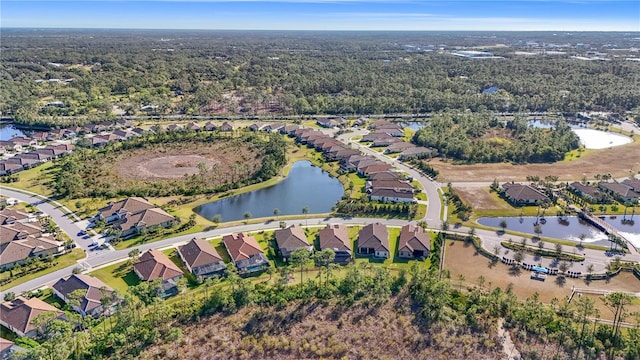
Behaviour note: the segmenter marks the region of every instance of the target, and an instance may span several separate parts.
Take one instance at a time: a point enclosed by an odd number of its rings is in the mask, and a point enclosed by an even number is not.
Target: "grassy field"
[[[121,293],[123,293],[127,291],[129,287],[134,286],[140,283],[139,279],[132,269],[132,266],[128,260],[92,271],[90,275],[94,276],[103,281],[103,282]]]
[[[59,256],[55,258],[56,265],[50,267],[18,278],[5,284],[0,286],[0,290],[4,290],[52,272],[59,270],[77,263],[78,260],[85,258],[85,254],[83,250],[78,248],[74,248],[71,253]],[[0,279],[5,279],[11,276],[9,270],[4,272],[0,273]]]
[[[9,186],[29,191],[50,197],[53,193],[52,189],[47,184],[52,178],[52,172],[54,168],[54,162],[47,162],[39,166],[17,173],[18,181],[7,184]]]

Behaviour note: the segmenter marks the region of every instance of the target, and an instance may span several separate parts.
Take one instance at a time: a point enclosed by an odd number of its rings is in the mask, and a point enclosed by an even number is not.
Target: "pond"
[[[572,129],[580,139],[580,141],[586,149],[603,149],[627,144],[632,142],[631,138],[623,135],[614,133],[591,129],[577,128]]]
[[[16,136],[25,136],[25,134],[20,130],[14,127],[14,125],[10,123],[0,123],[0,140],[5,141],[10,139]]]
[[[421,129],[427,126],[427,123],[425,122],[410,121],[412,122],[407,122],[403,123],[403,126],[413,130],[416,131]]]
[[[503,218],[495,217],[478,219],[478,223],[485,226],[500,228],[500,223],[503,219],[507,224],[506,230],[510,230],[528,234],[535,235],[534,227],[537,221],[542,231],[539,236],[580,242],[580,235],[585,235],[584,242],[598,245],[609,246],[608,237],[601,231],[575,216],[571,216],[562,218],[553,216],[545,217],[545,223],[540,222],[539,218],[533,217],[507,217]],[[619,215],[614,218],[610,216],[605,216],[605,221],[621,232],[619,233],[628,240],[632,241],[636,247],[640,246],[640,216],[633,216],[636,221],[632,224],[622,224],[623,217]],[[630,220],[630,215],[626,215],[626,219]],[[514,241],[519,240],[514,237]]]
[[[619,134],[592,129],[584,128],[583,126],[575,125],[571,126],[573,132],[578,136],[582,145],[587,149],[603,149],[627,144],[633,141],[630,137]],[[555,127],[557,121],[553,120],[535,119],[528,122],[529,125],[536,128],[550,129]]]
[[[302,209],[307,206],[309,214],[331,212],[332,208],[342,197],[344,190],[342,184],[335,178],[331,177],[328,173],[306,161],[299,161],[294,164],[286,179],[272,186],[202,205],[195,209],[196,213],[208,219],[212,219],[219,214],[224,222],[244,219],[244,214],[249,211],[251,218],[274,217],[274,209],[279,209],[279,216],[286,215],[297,215],[302,214]]]

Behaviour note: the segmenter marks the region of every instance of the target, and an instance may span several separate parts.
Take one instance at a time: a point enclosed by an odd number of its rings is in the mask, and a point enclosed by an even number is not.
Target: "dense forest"
[[[191,195],[224,191],[267,180],[276,175],[286,163],[287,144],[282,136],[275,134],[266,135],[261,133],[241,132],[231,139],[229,134],[214,132],[201,132],[185,131],[162,131],[138,138],[134,138],[121,142],[112,142],[101,148],[80,148],[72,154],[59,160],[54,172],[53,186],[58,197],[78,198],[87,197],[158,196]],[[189,164],[186,160],[172,166],[179,169],[185,167],[196,168],[196,173],[186,174],[175,179],[157,178],[150,175],[144,176],[136,166],[157,158],[167,163],[165,156],[184,157],[188,154],[203,155],[197,164]],[[162,172],[162,168],[155,171]]]
[[[419,130],[414,134],[413,141],[417,144],[437,149],[440,156],[465,162],[474,163],[504,162],[525,163],[554,162],[564,159],[565,155],[568,151],[579,148],[579,139],[566,122],[559,119],[551,129],[538,128],[530,126],[526,118],[516,116],[513,120],[503,121],[499,120],[488,113],[476,114],[467,113],[454,115],[441,115],[433,117],[429,126]]]
[[[640,330],[636,328],[621,329],[620,324],[631,317],[627,310],[631,296],[616,292],[605,297],[606,304],[616,316],[613,326],[592,322],[591,318],[600,316],[592,298],[579,296],[570,303],[565,300],[553,301],[551,306],[541,303],[536,294],[521,302],[510,288],[502,289],[480,281],[480,285],[464,288],[439,275],[436,269],[429,269],[416,263],[407,270],[397,272],[365,263],[345,269],[345,276],[333,276],[338,269],[331,266],[325,268],[316,280],[290,285],[289,280],[295,268],[284,267],[269,283],[240,278],[233,270],[223,283],[211,278],[202,285],[203,291],[181,294],[166,302],[152,295],[160,282],[142,283],[126,293],[116,313],[106,320],[80,319],[76,332],[71,322],[51,320],[40,336],[42,344],[29,350],[31,358],[64,359],[99,359],[176,358],[241,359],[267,358],[282,359],[321,358],[395,358],[399,355],[424,359],[459,358],[496,359],[502,356],[500,328],[504,324],[525,359],[637,359],[640,355]]]
[[[140,115],[239,115],[376,114],[441,112],[448,110],[535,111],[602,111],[625,112],[640,107],[640,62],[625,60],[635,55],[628,49],[638,46],[637,35],[620,33],[550,34],[546,33],[464,33],[278,32],[198,31],[53,30],[43,31],[7,29],[3,31],[0,72],[0,108],[3,116],[10,116],[25,124],[67,122],[63,117],[74,116],[74,122],[97,120],[121,114]],[[475,59],[452,55],[456,50],[487,50],[501,58]],[[606,60],[589,61],[576,59],[591,52],[610,52]],[[538,55],[517,55],[519,50],[532,50],[530,40],[536,40]],[[482,93],[488,87],[497,87],[496,93]]]

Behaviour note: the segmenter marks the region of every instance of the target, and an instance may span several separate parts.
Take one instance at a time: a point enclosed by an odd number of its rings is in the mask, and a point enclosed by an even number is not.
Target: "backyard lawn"
[[[121,293],[126,292],[129,287],[137,285],[141,282],[132,269],[132,266],[128,260],[98,269],[90,273],[90,275],[94,276],[103,281],[103,282]]]

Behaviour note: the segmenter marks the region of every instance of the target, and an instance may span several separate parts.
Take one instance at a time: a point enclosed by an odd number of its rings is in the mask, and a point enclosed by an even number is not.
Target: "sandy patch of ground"
[[[219,160],[204,157],[200,155],[183,155],[163,156],[155,157],[154,154],[149,154],[150,159],[144,160],[134,165],[136,174],[141,177],[149,179],[152,178],[181,178],[185,175],[191,175],[199,173],[198,164],[202,164],[209,169],[215,164],[220,164]]]
[[[455,190],[464,203],[469,205],[475,209],[479,209],[494,210],[492,209],[507,210],[514,208],[504,201],[501,201],[495,198],[488,188],[478,187],[455,187]]]
[[[476,253],[474,246],[458,241],[447,241],[445,253],[444,268],[450,271],[452,285],[457,288],[460,284],[459,277],[461,273],[464,277],[463,286],[479,286],[478,278],[482,275],[485,279],[485,287],[500,287],[504,289],[512,283],[514,292],[521,300],[538,292],[541,302],[549,303],[554,297],[560,300],[571,295],[573,285],[577,288],[604,289],[612,291],[637,292],[640,287],[640,281],[632,274],[628,272],[623,272],[607,281],[592,281],[588,283],[583,279],[566,278],[564,283],[558,283],[555,276],[550,276],[545,281],[531,280],[529,271],[522,270],[516,273],[511,272],[510,267],[501,263],[491,265],[491,261],[482,255]],[[600,314],[604,320],[612,317],[610,312],[603,309]]]
[[[630,144],[608,149],[594,150],[582,155],[579,159],[563,162],[538,164],[514,165],[507,163],[466,165],[455,165],[435,159],[429,163],[440,172],[439,181],[444,182],[490,182],[497,178],[500,182],[513,181],[525,181],[528,175],[543,177],[550,175],[558,176],[560,180],[579,180],[585,176],[592,179],[595,174],[611,174],[615,177],[622,177],[629,176],[629,169],[636,173],[640,170],[640,141],[635,141]]]
[[[199,164],[203,164],[206,171],[205,177],[214,182],[220,182],[244,177],[255,172],[260,160],[250,149],[235,144],[221,143],[220,144],[190,145],[183,144],[173,147],[133,150],[115,164],[114,168],[119,177],[129,180],[170,180],[181,179],[185,176],[200,174]]]

